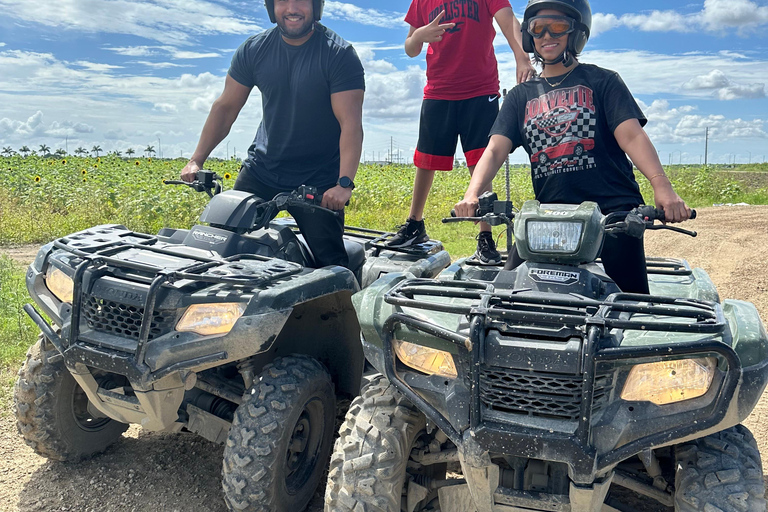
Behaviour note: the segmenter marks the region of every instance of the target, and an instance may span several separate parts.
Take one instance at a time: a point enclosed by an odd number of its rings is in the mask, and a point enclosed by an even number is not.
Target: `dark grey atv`
[[[509,202],[483,198],[478,216],[492,224],[512,224],[519,253],[527,261],[515,270],[479,266],[460,259],[432,280],[406,274],[388,274],[352,298],[361,324],[364,355],[381,372],[350,406],[332,457],[326,494],[326,511],[447,512],[601,511],[756,512],[766,510],[761,459],[753,435],[740,422],[749,415],[764,390],[768,376],[768,338],[754,305],[736,300],[721,301],[708,275],[681,260],[647,258],[651,295],[622,293],[597,261],[604,237],[620,231],[641,237],[646,229],[682,229],[654,224],[664,213],[649,207],[603,216],[595,203],[545,206],[530,200],[515,215]]]
[[[321,197],[309,186],[264,202],[247,192],[222,192],[216,174],[202,170],[191,186],[213,197],[193,229],[163,229],[156,235],[137,233],[118,225],[101,225],[45,244],[26,273],[27,287],[35,303],[53,322],[49,325],[31,304],[24,308],[43,333],[29,351],[15,387],[17,425],[26,442],[39,454],[53,460],[76,461],[104,451],[133,423],[151,431],[192,431],[213,442],[224,443],[223,484],[227,506],[236,510],[300,511],[307,505],[326,469],[333,442],[337,410],[359,393],[364,362],[357,319],[350,296],[389,271],[407,271],[424,277],[435,276],[451,261],[439,242],[431,242],[403,251],[386,250],[384,242],[390,234],[348,227],[345,237],[350,266],[316,268],[311,252],[290,219],[274,219],[281,210],[309,207],[319,215],[334,215],[320,206]]]

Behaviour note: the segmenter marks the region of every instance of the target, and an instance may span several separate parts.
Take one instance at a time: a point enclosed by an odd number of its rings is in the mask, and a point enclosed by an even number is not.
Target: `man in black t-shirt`
[[[349,264],[343,242],[343,208],[351,196],[362,148],[362,107],[365,84],[362,65],[353,46],[318,22],[322,13],[323,0],[280,0],[266,2],[270,18],[278,26],[247,39],[235,52],[222,94],[213,104],[194,154],[182,171],[181,178],[191,182],[211,152],[226,136],[254,86],[262,93],[263,117],[234,188],[250,192],[268,200],[280,192],[292,190],[303,184],[315,186],[323,195],[322,206],[339,211],[338,217],[324,214],[310,214],[301,210],[290,210],[312,251],[318,266]]]

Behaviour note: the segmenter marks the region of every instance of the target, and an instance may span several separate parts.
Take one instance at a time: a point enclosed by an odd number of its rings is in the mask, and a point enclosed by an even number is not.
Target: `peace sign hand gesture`
[[[428,24],[417,29],[414,34],[419,41],[423,43],[432,43],[441,41],[445,31],[452,28],[457,24],[451,23],[440,24],[440,20],[444,17],[445,11],[443,10]]]

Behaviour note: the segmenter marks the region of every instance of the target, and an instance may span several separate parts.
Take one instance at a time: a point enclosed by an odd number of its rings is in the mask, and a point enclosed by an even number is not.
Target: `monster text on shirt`
[[[473,0],[451,0],[445,2],[430,12],[428,18],[431,23],[443,10],[446,13],[439,23],[450,23],[457,18],[467,18],[479,22],[479,4]]]

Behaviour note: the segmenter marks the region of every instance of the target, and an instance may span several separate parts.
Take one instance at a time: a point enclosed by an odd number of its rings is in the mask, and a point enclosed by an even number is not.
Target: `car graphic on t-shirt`
[[[549,147],[532,155],[531,160],[532,163],[546,164],[548,161],[560,158],[573,156],[580,157],[587,151],[594,149],[595,144],[594,139],[580,139],[576,137],[565,137],[555,146]]]

